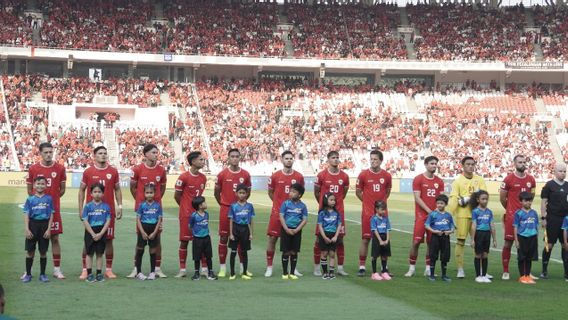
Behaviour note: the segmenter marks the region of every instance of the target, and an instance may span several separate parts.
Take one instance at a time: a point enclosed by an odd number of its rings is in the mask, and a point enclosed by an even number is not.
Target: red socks
[[[61,255],[59,254],[53,254],[53,263],[54,267],[60,267]]]
[[[267,265],[268,267],[272,267],[273,263],[274,256],[275,252],[273,251],[266,251],[266,255]]]
[[[179,261],[179,265],[180,269],[184,269],[186,268],[187,250],[188,249],[184,249],[180,248],[178,250]]]
[[[502,251],[502,258],[503,272],[509,272],[509,263],[511,255],[511,248],[508,248],[504,247]]]
[[[344,245],[345,244],[341,243],[339,245],[338,243],[336,250],[337,248],[337,254],[338,262],[337,264],[341,266],[344,264],[345,253],[344,252]]]
[[[228,249],[226,244],[219,243],[218,248],[218,252],[220,264],[226,264],[226,260]]]

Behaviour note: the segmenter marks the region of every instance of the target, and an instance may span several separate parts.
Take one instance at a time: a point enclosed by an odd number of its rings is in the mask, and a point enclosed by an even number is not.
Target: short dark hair
[[[146,144],[143,149],[143,153],[144,155],[148,152],[154,149],[158,149],[158,147],[154,144],[148,143],[150,144]]]
[[[202,196],[198,196],[194,198],[193,197],[192,203],[192,207],[197,211],[201,205],[202,204],[205,202],[205,198]]]
[[[49,142],[44,142],[40,144],[38,148],[40,153],[41,152],[42,152],[44,148],[53,148],[53,145]]]
[[[424,159],[424,163],[425,165],[434,160],[437,162],[439,162],[439,159],[435,156],[431,155],[433,156],[429,156]]]
[[[193,161],[202,155],[200,151],[192,151],[194,152],[190,152],[187,156],[187,160],[190,166],[191,166]]]
[[[235,152],[239,153],[240,156],[240,150],[236,148],[232,148],[230,149],[229,149],[227,154],[229,155],[233,152]]]
[[[387,209],[387,203],[385,201],[377,200],[376,202],[375,200],[374,207],[377,208],[381,208],[385,210]]]
[[[100,150],[102,149],[107,150],[107,148],[103,145],[97,147],[93,150],[93,154],[95,154]]]
[[[242,183],[240,184],[238,184],[235,190],[235,192],[237,192],[241,190],[243,190],[248,191],[249,187],[246,184]]]
[[[447,205],[449,201],[449,200],[448,196],[444,194],[439,194],[441,195],[438,195],[435,199],[436,202],[441,201],[445,203]]]
[[[475,159],[471,156],[464,156],[466,157],[462,158],[461,163],[462,165],[466,164],[464,163],[469,160],[473,160],[475,164]]]
[[[525,191],[519,194],[519,200],[522,201],[532,201],[534,199],[534,195],[532,193]]]
[[[293,183],[290,187],[290,189],[296,190],[302,197],[305,192],[305,188],[302,184],[298,183]]]
[[[148,190],[146,189],[150,189],[155,192],[156,192],[156,185],[153,183],[148,183],[144,185],[144,191]]]
[[[330,192],[328,192],[324,194],[322,198],[322,209],[328,208],[329,206],[329,199],[331,196],[335,196],[335,194]],[[335,209],[335,206],[333,206],[332,209]]]
[[[292,155],[293,157],[295,156],[294,153],[289,150],[285,150],[287,151],[284,151],[281,155],[282,158],[287,155]]]
[[[518,154],[514,156],[513,161],[514,162],[516,162],[518,158],[526,158],[526,156],[521,154]]]
[[[384,158],[384,157],[382,152],[379,150],[377,149],[370,151],[370,155],[377,155],[382,162]]]
[[[90,191],[92,192],[95,188],[99,188],[104,194],[105,188],[105,186],[101,183],[95,183],[90,186]]]
[[[327,157],[328,159],[333,156],[338,156],[339,158],[339,152],[337,151],[330,151],[329,153],[328,151]]]
[[[42,181],[47,181],[46,177],[44,176],[36,176],[38,177],[34,178],[34,183],[38,181],[44,180]]]

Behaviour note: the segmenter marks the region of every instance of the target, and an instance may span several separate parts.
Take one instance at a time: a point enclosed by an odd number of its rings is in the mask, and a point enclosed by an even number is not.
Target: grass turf
[[[404,317],[439,318],[527,319],[536,317],[549,318],[562,315],[561,301],[568,301],[568,285],[563,279],[558,245],[554,250],[550,268],[551,280],[539,281],[536,286],[524,286],[515,281],[518,274],[514,254],[510,266],[513,280],[505,281],[498,279],[501,273],[500,252],[494,250],[490,255],[489,272],[497,277],[493,284],[484,285],[473,282],[472,249],[466,248],[466,279],[445,283],[441,282],[431,283],[422,276],[425,248],[421,246],[416,277],[408,279],[403,277],[408,267],[408,252],[414,220],[413,202],[410,194],[393,194],[389,202],[393,228],[392,237],[393,256],[389,262],[389,268],[396,276],[391,282],[374,282],[367,278],[356,278],[360,237],[360,203],[351,192],[346,201],[347,234],[346,241],[346,269],[352,275],[331,281],[325,281],[312,276],[312,252],[315,217],[311,215],[303,237],[303,249],[300,254],[299,269],[306,275],[296,282],[280,280],[280,261],[278,252],[275,258],[273,278],[264,278],[266,233],[270,202],[265,192],[254,192],[251,198],[257,211],[253,248],[250,254],[250,270],[255,274],[252,281],[196,281],[172,278],[178,269],[177,256],[178,234],[177,207],[169,190],[165,196],[165,230],[162,236],[163,254],[162,268],[170,278],[144,282],[123,278],[131,269],[135,242],[133,202],[125,189],[125,217],[117,223],[114,270],[121,278],[103,283],[88,284],[79,280],[83,229],[76,209],[77,190],[70,189],[61,201],[65,233],[61,236],[62,250],[62,269],[68,278],[62,281],[54,280],[45,285],[37,281],[39,258],[34,263],[32,283],[22,284],[18,279],[24,269],[24,253],[23,220],[20,205],[26,198],[25,188],[0,188],[0,281],[6,290],[7,302],[6,314],[19,319],[39,319],[117,318],[124,319],[157,318],[172,319],[205,317],[211,319],[319,319],[326,316],[334,318],[368,318],[397,319]],[[493,196],[489,204],[499,222],[502,212],[497,197]],[[306,193],[304,199],[311,211],[317,209],[312,193]],[[212,222],[214,260],[217,270],[216,237],[217,224]],[[208,196],[209,211],[215,220],[218,208],[213,198]],[[450,276],[456,276],[453,255],[449,265]],[[501,225],[497,224],[498,242],[502,246]],[[149,267],[147,252],[143,262],[143,270],[147,271]],[[540,274],[540,263],[534,263],[533,274]],[[48,262],[48,275],[51,270],[51,262]],[[537,200],[533,207],[540,208]]]

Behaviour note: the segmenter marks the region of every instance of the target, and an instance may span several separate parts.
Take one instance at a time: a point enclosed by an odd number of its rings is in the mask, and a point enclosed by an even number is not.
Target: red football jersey
[[[103,168],[98,168],[94,166],[90,166],[84,171],[81,184],[86,185],[86,203],[92,201],[91,191],[90,189],[91,185],[98,183],[102,183],[105,187],[103,201],[109,205],[111,209],[111,213],[114,218],[115,212],[115,187],[120,184],[120,178],[117,169],[107,164],[107,167]]]
[[[444,183],[442,179],[435,175],[431,178],[426,177],[423,173],[414,178],[412,188],[414,192],[420,192],[420,197],[428,207],[432,210],[436,210],[436,197],[444,192]],[[425,211],[415,202],[415,214],[417,215],[424,216],[430,213]]]
[[[56,213],[60,213],[60,187],[62,182],[66,182],[66,175],[65,168],[60,164],[53,162],[51,166],[45,166],[40,163],[36,163],[29,168],[28,174],[26,178],[26,183],[33,186],[33,182],[36,177],[42,176],[46,178],[46,183],[47,187],[45,193],[51,196],[53,200],[54,209]]]
[[[382,169],[377,173],[372,172],[369,168],[360,173],[357,179],[357,190],[361,190],[363,193],[363,200],[362,211],[365,216],[372,216],[374,213],[374,203],[379,200],[387,202],[387,191],[392,188],[392,178],[390,173]]]
[[[506,214],[513,214],[522,207],[521,203],[519,200],[519,194],[522,192],[528,192],[535,193],[536,183],[534,177],[528,174],[523,178],[519,177],[514,173],[510,173],[504,180],[501,186],[501,190],[507,191],[507,203]]]
[[[225,206],[229,206],[233,203],[237,201],[236,193],[235,193],[237,185],[242,184],[246,185],[250,188],[252,184],[250,174],[245,170],[241,168],[236,172],[232,172],[229,168],[225,168],[218,174],[216,182],[216,187],[220,187],[221,191],[221,204]]]
[[[179,217],[184,216],[188,217],[195,211],[192,206],[193,198],[199,196],[203,196],[207,180],[206,176],[200,172],[196,175],[194,175],[190,172],[186,171],[179,176],[176,182],[175,187],[175,191],[179,191],[183,193],[182,194],[181,203],[179,209]]]
[[[144,186],[148,184],[154,184],[156,188],[154,200],[161,204],[161,197],[162,185],[165,185],[167,181],[167,176],[165,168],[157,163],[154,167],[149,167],[144,163],[140,163],[142,164],[137,165],[132,168],[133,175],[130,180],[137,183],[135,202],[135,211],[138,210],[138,206],[145,201],[144,190]]]
[[[339,213],[343,215],[344,213],[344,188],[349,188],[349,178],[347,174],[342,170],[334,174],[330,173],[328,169],[325,169],[318,174],[314,183],[315,185],[320,187],[320,197],[319,202],[321,205],[324,194],[329,192],[333,193],[336,197],[336,208]]]
[[[291,174],[286,174],[281,170],[274,172],[268,181],[268,189],[273,191],[273,200],[272,213],[278,214],[281,206],[283,202],[289,198],[289,194],[290,186],[295,183],[299,183],[304,186],[304,178],[302,174],[294,170]]]

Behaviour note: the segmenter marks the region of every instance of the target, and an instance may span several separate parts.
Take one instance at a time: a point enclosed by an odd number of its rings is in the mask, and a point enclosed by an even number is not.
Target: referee
[[[558,240],[563,245],[563,230],[561,229],[563,220],[568,212],[568,184],[565,180],[566,176],[566,164],[562,163],[557,163],[554,168],[554,178],[546,183],[542,190],[541,195],[542,200],[541,205],[541,211],[542,227],[546,230],[548,238],[548,247],[543,249],[542,256],[542,272],[539,278],[548,279],[548,271],[547,269],[551,254],[554,245]]]

